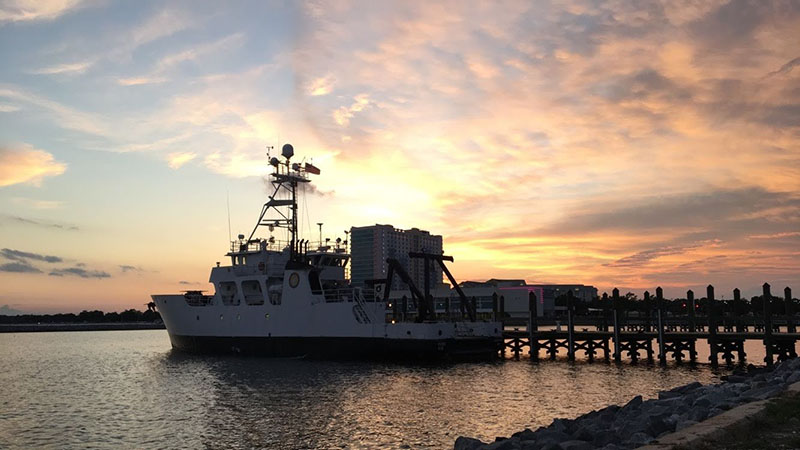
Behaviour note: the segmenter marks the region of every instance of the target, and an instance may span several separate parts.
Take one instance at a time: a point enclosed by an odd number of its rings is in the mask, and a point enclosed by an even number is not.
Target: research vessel
[[[224,263],[212,267],[209,280],[216,290],[211,296],[199,291],[152,296],[175,350],[200,353],[236,353],[280,357],[343,358],[354,359],[405,359],[494,358],[502,344],[502,325],[498,322],[477,320],[474,306],[464,295],[444,263],[453,259],[443,255],[416,253],[409,256],[424,259],[426,271],[433,264],[440,264],[459,295],[444,313],[437,312],[427,282],[424,291],[416,287],[402,266],[394,259],[387,260],[387,278],[372,281],[364,286],[352,286],[345,274],[349,258],[346,242],[320,242],[314,246],[307,240],[298,238],[298,189],[310,181],[310,175],[320,175],[320,170],[310,163],[293,163],[294,149],[289,143],[282,147],[281,158],[270,156],[272,194],[263,205],[258,220],[249,237],[240,234],[231,244]],[[409,298],[391,300],[388,292],[395,275],[408,285]],[[277,230],[284,230],[288,240],[279,243],[272,234]]]

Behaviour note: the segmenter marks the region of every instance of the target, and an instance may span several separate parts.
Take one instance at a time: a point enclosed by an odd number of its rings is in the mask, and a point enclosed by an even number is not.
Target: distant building
[[[372,226],[352,227],[350,231],[351,273],[351,281],[354,286],[363,286],[366,280],[386,278],[387,274],[387,258],[397,259],[407,272],[415,284],[420,290],[424,289],[424,263],[422,259],[413,259],[408,256],[409,252],[423,252],[437,254],[442,254],[443,243],[441,235],[433,235],[426,231],[415,228],[407,230],[396,229],[391,225],[377,225]],[[442,286],[443,271],[435,262],[431,268],[429,281],[432,289]],[[406,289],[405,285],[398,277],[394,277],[391,290]]]
[[[561,310],[566,308],[554,305],[557,298],[571,290],[577,302],[588,302],[597,296],[597,288],[580,284],[528,284],[523,280],[509,280],[491,279],[484,282],[467,281],[460,284],[467,297],[476,297],[478,305],[484,305],[484,307],[491,307],[491,298],[494,293],[505,298],[505,311],[512,315],[524,315],[528,310],[528,297],[531,292],[535,294],[537,299],[537,316],[554,316],[557,310]]]

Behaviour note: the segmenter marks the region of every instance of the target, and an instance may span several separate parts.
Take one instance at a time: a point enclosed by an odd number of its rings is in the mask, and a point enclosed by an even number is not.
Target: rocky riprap
[[[493,443],[487,444],[473,438],[459,437],[455,443],[454,450],[549,450],[630,449],[645,445],[663,435],[683,429],[741,404],[769,398],[785,390],[788,385],[800,381],[800,357],[780,363],[770,370],[750,366],[747,371],[740,371],[723,378],[726,382],[704,386],[697,382],[658,393],[658,399],[643,401],[642,396],[637,396],[622,407],[614,405],[586,414],[575,419],[556,419],[548,426],[533,431],[526,429],[507,438],[499,438]]]

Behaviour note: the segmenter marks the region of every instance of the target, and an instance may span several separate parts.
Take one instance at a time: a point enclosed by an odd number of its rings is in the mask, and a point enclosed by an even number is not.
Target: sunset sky
[[[788,284],[800,293],[800,1],[675,1],[353,2],[116,2],[101,0],[0,0],[0,307],[36,312],[143,309],[151,294],[208,288],[209,269],[228,250],[227,200],[229,196],[233,236],[251,231],[265,197],[266,147],[292,142],[297,155],[321,168],[301,221],[304,236],[317,239],[316,222],[324,222],[324,234],[334,239],[350,227],[386,223],[404,228],[419,227],[444,236],[445,252],[455,256],[454,273],[458,279],[523,278],[530,282],[580,283],[639,292],[661,285],[669,297],[712,283],[728,299],[734,286],[753,296],[765,281],[778,293]]]

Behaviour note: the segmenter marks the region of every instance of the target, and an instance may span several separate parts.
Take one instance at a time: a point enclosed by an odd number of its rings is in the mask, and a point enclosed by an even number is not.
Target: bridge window
[[[261,284],[258,280],[247,280],[242,282],[242,289],[244,297],[246,304],[251,305],[264,305],[264,297]]]
[[[322,288],[319,276],[319,272],[315,270],[311,270],[309,273],[309,283],[313,294],[318,295],[322,294]]]
[[[238,290],[235,282],[219,282],[220,294],[223,304],[228,305],[238,305],[240,302],[238,296],[237,297]]]
[[[280,305],[282,300],[282,295],[283,279],[276,277],[270,277],[267,282],[267,289],[269,300],[271,305]]]

